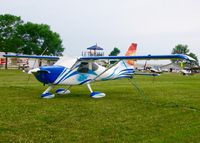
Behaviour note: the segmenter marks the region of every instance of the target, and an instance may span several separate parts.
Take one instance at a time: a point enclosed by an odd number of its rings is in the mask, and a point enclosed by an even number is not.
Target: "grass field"
[[[153,77],[147,77],[137,76],[134,80],[140,88],[140,92],[130,84],[128,80],[120,80],[96,83],[92,85],[94,90],[105,92],[107,96],[101,99],[93,99],[88,96],[89,92],[85,85],[71,88],[72,95],[57,96],[55,99],[41,99],[39,95],[47,88],[33,78],[27,83],[28,75],[20,71],[12,70],[0,70],[0,142],[89,142],[140,142],[158,142],[175,143],[179,142],[183,143],[194,142],[200,142],[200,75],[188,76],[184,76],[176,74],[164,74],[153,81]]]

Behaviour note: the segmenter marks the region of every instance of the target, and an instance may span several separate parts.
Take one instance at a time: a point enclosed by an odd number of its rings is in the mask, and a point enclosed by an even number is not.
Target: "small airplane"
[[[192,75],[192,74],[191,70],[187,69],[182,69],[180,72],[184,75]]]
[[[159,68],[155,69],[156,68],[152,68],[151,67],[150,72],[155,73],[161,74],[162,72]]]
[[[149,60],[146,60],[143,68],[137,68],[137,70],[141,71],[145,72],[144,71],[152,73],[160,74],[163,73],[162,70],[161,71],[159,67],[155,67],[147,66],[147,61]]]
[[[73,86],[86,84],[90,92],[90,96],[94,98],[100,98],[105,97],[105,93],[93,91],[90,84],[94,82],[101,81],[113,80],[117,79],[128,78],[128,79],[137,74],[134,68],[134,64],[135,60],[166,59],[174,59],[195,60],[190,57],[186,55],[179,54],[171,55],[158,55],[136,56],[132,56],[136,53],[137,43],[132,43],[126,52],[125,56],[96,56],[84,57],[74,58],[64,57],[57,61],[54,65],[50,66],[43,66],[30,70],[29,73],[34,75],[37,80],[44,84],[48,84],[48,87],[41,95],[42,98],[52,98],[56,96],[49,91],[57,85],[67,85],[67,88],[60,88],[56,90],[56,94],[69,94],[70,90],[69,89]],[[119,60],[106,68],[97,63],[97,60]],[[49,56],[23,56],[26,58],[52,58]],[[12,56],[14,55],[3,55],[6,57],[23,57],[19,55]],[[141,75],[151,75],[149,74],[138,74]],[[57,57],[51,57],[56,59]],[[152,76],[156,76],[154,73]]]

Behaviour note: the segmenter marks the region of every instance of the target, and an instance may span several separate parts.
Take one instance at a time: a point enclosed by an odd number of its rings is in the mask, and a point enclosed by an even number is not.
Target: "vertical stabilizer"
[[[132,56],[136,54],[137,46],[137,44],[136,43],[132,43],[128,49],[128,50],[125,55],[126,56]],[[134,65],[135,63],[135,61],[133,60],[128,60],[125,62],[129,65]]]

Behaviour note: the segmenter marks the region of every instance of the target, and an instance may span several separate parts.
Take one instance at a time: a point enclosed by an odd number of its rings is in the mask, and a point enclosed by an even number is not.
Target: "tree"
[[[193,62],[192,63],[192,64],[197,65],[198,65],[198,60],[197,56],[193,53],[190,52],[187,45],[177,44],[179,45],[175,46],[176,47],[172,49],[172,54],[184,54],[189,56],[195,59],[197,61]],[[179,63],[183,61],[180,60],[172,60],[173,63]]]
[[[62,43],[62,41],[58,33],[51,31],[50,27],[48,25],[44,24],[35,24],[30,22],[26,23],[23,22],[20,17],[15,16],[7,14],[3,15],[0,15],[0,51],[7,53],[7,52],[11,52],[25,54],[31,54],[40,55],[42,54],[47,55],[51,55],[60,56],[64,50]],[[5,68],[7,68],[7,57],[6,60],[6,64]]]
[[[113,51],[110,51],[112,52],[108,55],[111,56],[117,56],[120,52],[120,50],[116,47],[114,47]],[[113,60],[113,62],[111,59],[110,64],[114,64],[116,61]]]
[[[7,55],[7,52],[17,52],[17,46],[16,48],[15,44],[14,40],[15,42],[14,35],[15,35],[17,31],[17,27],[23,23],[23,22],[20,17],[14,16],[12,15],[6,14],[4,15],[0,15],[0,51],[5,52]],[[7,59],[6,57],[6,62],[5,67],[7,70]]]
[[[113,51],[110,51],[112,52],[108,55],[111,56],[117,56],[120,52],[120,50],[116,47],[114,47]]]
[[[177,47],[176,45],[174,49],[173,47],[172,54],[183,54],[187,55],[189,52],[188,46],[186,45],[178,44]]]
[[[19,53],[28,54],[34,54],[39,55],[43,54],[48,55],[53,55],[60,56],[64,50],[63,46],[62,45],[62,41],[60,38],[59,34],[56,33],[51,31],[49,26],[45,24],[36,24],[29,22],[25,24],[18,27],[17,32],[16,38],[14,39],[17,39],[18,43],[21,43],[21,45],[18,50]]]
[[[197,61],[192,62],[194,63],[192,64],[199,65],[199,62],[197,57],[194,53],[191,53],[187,55],[189,56],[196,60]]]

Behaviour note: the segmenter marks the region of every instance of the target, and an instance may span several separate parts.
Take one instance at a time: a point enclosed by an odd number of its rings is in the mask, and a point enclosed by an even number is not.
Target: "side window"
[[[96,63],[92,63],[92,71],[96,71],[98,69],[98,65]]]
[[[86,62],[82,62],[79,67],[77,71],[81,73],[88,73],[89,67],[88,63]]]

